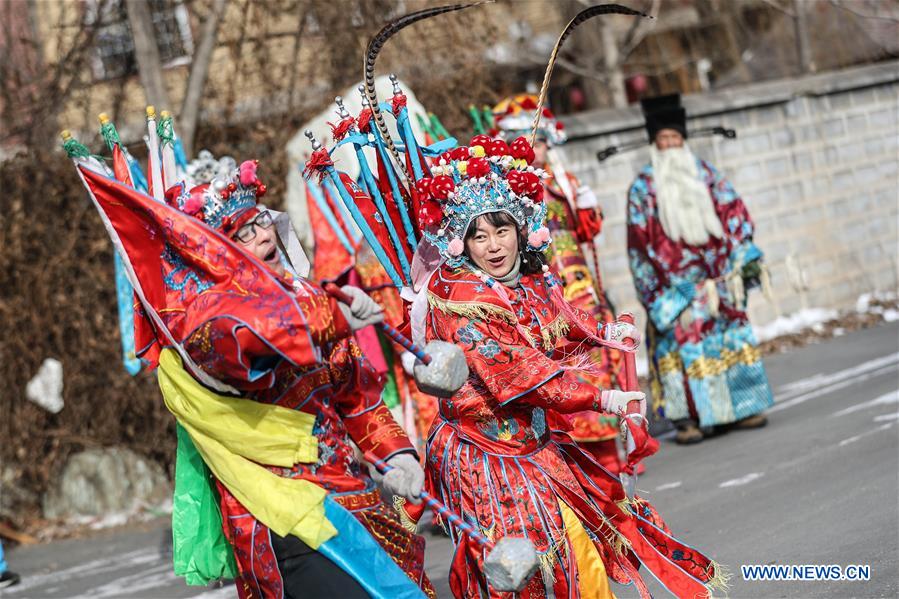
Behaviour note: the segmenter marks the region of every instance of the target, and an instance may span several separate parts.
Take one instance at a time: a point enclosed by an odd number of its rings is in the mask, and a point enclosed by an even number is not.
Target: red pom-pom
[[[488,156],[502,156],[509,155],[510,151],[509,145],[503,140],[496,139],[489,141],[485,147],[485,151]]]
[[[471,138],[470,146],[480,145],[486,148],[486,144],[488,144],[492,140],[490,136],[484,134],[480,134]]]
[[[431,177],[425,177],[415,182],[414,188],[419,201],[423,202],[431,198],[430,186],[433,180]]]
[[[560,131],[564,129],[564,126],[562,122],[561,121],[557,121],[555,124],[555,126],[556,130]]]
[[[220,195],[223,200],[227,200],[230,196],[230,192],[226,189],[221,192]]]
[[[513,141],[510,145],[510,152],[514,159],[524,159],[529,165],[535,158],[535,154],[531,145],[524,136],[520,136]]]
[[[256,178],[256,170],[257,172],[258,161],[252,160],[242,162],[239,168],[239,178],[242,185],[247,186],[251,185]],[[234,189],[230,190],[234,192]]]
[[[264,196],[267,191],[267,187],[263,184],[259,184],[256,189],[256,194],[257,198],[260,197]]]
[[[183,205],[181,209],[183,212],[189,215],[195,215],[203,209],[204,205],[204,198],[199,194],[191,195]]]
[[[429,200],[422,203],[419,213],[419,222],[421,226],[429,228],[439,225],[443,217],[442,209],[439,203],[433,200]]]
[[[518,195],[528,197],[534,201],[542,201],[544,187],[539,176],[530,172],[513,170],[508,174],[507,179],[510,189]]]
[[[227,188],[226,188],[229,193],[236,191],[237,186],[236,185],[236,184],[232,182],[227,185]]]
[[[486,176],[490,173],[490,164],[484,157],[473,157],[468,162],[466,173],[469,178],[478,178]]]
[[[433,178],[429,186],[429,189],[432,197],[438,200],[446,200],[449,193],[454,191],[455,187],[455,184],[452,177],[445,175],[440,175]]]
[[[454,161],[463,161],[468,160],[469,156],[470,156],[468,147],[458,147],[447,151],[440,155],[440,158],[444,160],[448,164]]]

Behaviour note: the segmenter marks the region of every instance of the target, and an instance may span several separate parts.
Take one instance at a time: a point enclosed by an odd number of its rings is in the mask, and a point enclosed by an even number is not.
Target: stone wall
[[[756,242],[766,254],[775,289],[774,302],[768,303],[757,292],[750,295],[750,313],[756,326],[806,307],[849,308],[861,293],[897,289],[897,212],[899,184],[899,62],[894,61],[790,80],[780,80],[683,98],[691,129],[720,125],[737,129],[737,139],[705,138],[690,141],[691,149],[726,173],[744,200],[756,224]],[[617,308],[640,312],[627,262],[625,219],[626,192],[637,170],[649,160],[647,148],[622,154],[598,163],[595,152],[611,145],[646,137],[638,105],[626,109],[595,111],[564,119],[571,140],[562,149],[567,167],[596,191],[606,216],[604,232],[598,241],[604,282]]]

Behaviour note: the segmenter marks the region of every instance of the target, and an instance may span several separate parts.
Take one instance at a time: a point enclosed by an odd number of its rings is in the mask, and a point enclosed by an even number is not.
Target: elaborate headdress
[[[492,111],[495,128],[495,134],[508,141],[531,132],[538,106],[538,97],[533,94],[520,94],[505,99],[495,106]],[[567,135],[561,122],[557,120],[555,116],[549,108],[542,107],[540,123],[537,130],[537,137],[545,140],[552,145],[561,145],[567,141]]]
[[[550,240],[548,229],[543,226],[546,210],[543,200],[542,170],[529,166],[534,158],[533,148],[524,137],[517,138],[511,144],[482,135],[473,137],[470,146],[458,147],[441,155],[437,165],[431,168],[433,176],[420,179],[416,184],[416,191],[422,203],[419,213],[419,223],[425,237],[436,247],[451,266],[463,264],[464,236],[471,222],[479,216],[493,212],[506,212],[527,232],[527,250],[545,250]]]
[[[643,15],[637,11],[614,4],[590,7],[578,13],[568,24],[558,39],[546,71],[541,92],[534,106],[530,142],[522,137],[510,143],[484,135],[476,136],[469,147],[459,147],[439,155],[435,166],[429,153],[417,143],[404,117],[405,98],[396,86],[391,104],[379,103],[375,88],[375,65],[378,54],[388,40],[400,30],[421,20],[479,5],[475,3],[427,8],[402,16],[387,24],[369,41],[364,64],[365,84],[363,90],[370,104],[357,119],[358,131],[370,130],[386,168],[384,175],[393,187],[385,211],[377,200],[377,210],[354,210],[352,194],[366,207],[370,200],[355,193],[358,187],[353,181],[345,182],[335,168],[328,151],[307,131],[314,151],[306,165],[305,175],[330,179],[353,218],[397,287],[406,286],[410,280],[415,287],[438,266],[437,253],[452,265],[462,264],[465,231],[475,216],[503,210],[528,232],[527,249],[543,250],[549,242],[549,234],[543,223],[545,208],[542,203],[542,172],[530,166],[534,156],[532,144],[544,115],[543,107],[554,61],[564,41],[578,25],[591,18],[606,14]],[[419,232],[426,244],[410,235],[410,248],[391,239],[396,235],[379,234],[378,229],[394,220],[389,209],[392,203],[400,217],[408,203],[418,217]],[[387,128],[383,112],[392,112],[396,118],[402,143],[402,153]],[[416,251],[408,274],[401,272],[402,254],[408,248]],[[335,125],[335,133],[350,131],[350,118],[341,114],[341,123]],[[407,188],[389,165],[391,161],[405,177]],[[385,186],[383,180],[367,191],[376,196],[375,186]],[[368,143],[368,133],[359,141]]]
[[[253,215],[258,199],[266,193],[266,187],[258,178],[256,173],[258,164],[256,160],[245,161],[238,167],[234,166],[230,167],[226,159],[218,163],[211,181],[189,188],[187,182],[181,182],[168,189],[165,194],[166,202],[182,211],[203,221],[209,226],[227,233],[236,229]],[[211,171],[211,166],[214,161],[210,156],[205,158],[207,164],[204,170]],[[234,159],[228,159],[232,164]]]
[[[206,183],[210,183],[217,178],[227,178],[228,174],[237,168],[237,162],[230,156],[223,156],[218,159],[209,151],[204,149],[200,151],[195,159],[190,161],[186,166],[185,171],[187,185],[191,188]]]

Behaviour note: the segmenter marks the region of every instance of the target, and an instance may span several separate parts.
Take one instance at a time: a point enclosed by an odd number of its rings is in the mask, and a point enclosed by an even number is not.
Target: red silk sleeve
[[[458,345],[464,352],[470,371],[469,383],[476,387],[481,385],[502,405],[514,402],[551,409],[563,413],[600,409],[600,389],[580,379],[575,372],[563,370],[559,364],[531,345],[516,328],[499,318],[478,319],[448,313],[432,308],[429,326],[432,336]]]
[[[228,298],[224,297],[219,304],[220,309],[210,316],[187,337],[183,344],[191,358],[211,376],[243,390],[257,390],[271,387],[275,381],[275,368],[283,359],[301,368],[322,363],[324,351],[339,340],[349,336],[351,331],[335,300],[309,284],[310,293],[297,295],[295,299],[302,311],[291,311],[287,315],[302,314],[304,319],[283,317],[283,313],[271,314],[261,310],[239,312],[229,309]],[[268,335],[278,335],[277,348]]]
[[[329,363],[332,377],[335,382],[335,398],[338,410],[342,415],[344,424],[351,438],[363,453],[370,453],[380,459],[385,460],[398,453],[405,452],[415,453],[413,446],[406,433],[396,422],[381,398],[384,381],[365,358],[354,341],[346,340],[336,345],[331,352]]]

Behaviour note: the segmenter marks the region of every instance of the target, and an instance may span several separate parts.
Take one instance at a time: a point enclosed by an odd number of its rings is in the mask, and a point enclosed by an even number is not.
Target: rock
[[[10,466],[2,466],[0,470],[0,517],[16,523],[20,520],[19,516],[22,510],[38,505],[38,496],[21,485],[21,472]]]
[[[64,402],[62,397],[63,383],[63,371],[62,364],[54,358],[46,358],[35,375],[26,385],[26,396],[31,401],[52,413],[58,413],[64,408]]]
[[[162,468],[130,450],[121,448],[88,449],[71,457],[59,477],[44,497],[43,506],[44,516],[49,519],[60,519],[89,516],[105,516],[113,513],[132,512],[144,506],[157,506],[171,500],[172,487]]]
[[[446,398],[452,397],[465,383],[470,373],[462,350],[454,344],[434,339],[425,346],[425,352],[431,356],[431,362],[427,365],[419,361],[414,365],[414,378],[420,390],[424,393]]]

